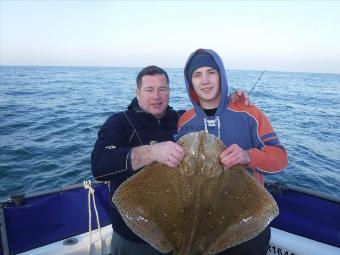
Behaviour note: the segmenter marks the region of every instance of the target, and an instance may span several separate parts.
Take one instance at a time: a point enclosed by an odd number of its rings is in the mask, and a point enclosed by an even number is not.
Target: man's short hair
[[[153,66],[148,66],[142,69],[138,74],[136,80],[137,87],[139,90],[142,84],[142,80],[143,76],[150,75],[163,75],[166,77],[167,83],[168,85],[169,83],[169,79],[168,75],[162,68],[152,65]]]

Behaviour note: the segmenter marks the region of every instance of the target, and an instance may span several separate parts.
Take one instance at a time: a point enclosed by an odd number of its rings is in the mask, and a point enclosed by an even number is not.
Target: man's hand
[[[223,165],[224,169],[226,170],[238,164],[244,165],[249,163],[250,162],[250,158],[247,151],[246,151],[241,148],[236,144],[231,145],[225,149],[224,149],[220,155],[220,160]]]
[[[231,94],[230,97],[232,103],[243,103],[245,105],[252,105],[251,100],[250,102],[249,94],[248,96],[247,92],[241,90],[237,90]]]
[[[178,144],[171,141],[166,141],[168,142],[163,142],[152,145],[152,152],[154,161],[164,164],[172,168],[174,168],[178,166],[183,159],[183,158],[185,154],[184,149],[179,145]]]

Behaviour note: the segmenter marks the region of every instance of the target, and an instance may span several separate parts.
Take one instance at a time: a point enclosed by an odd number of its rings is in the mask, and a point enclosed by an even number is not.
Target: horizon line
[[[24,64],[20,65],[16,64],[0,64],[0,68],[3,67],[52,67],[73,68],[139,68],[141,69],[147,66],[120,66],[90,65],[28,65]],[[319,72],[313,71],[296,71],[280,70],[250,69],[238,69],[228,68],[224,67],[226,71],[244,71],[261,72],[265,71],[266,72],[271,72],[292,73],[308,73],[323,74],[340,75],[340,72],[329,72],[317,71]],[[165,67],[159,66],[160,68],[167,69],[183,69],[183,67]]]

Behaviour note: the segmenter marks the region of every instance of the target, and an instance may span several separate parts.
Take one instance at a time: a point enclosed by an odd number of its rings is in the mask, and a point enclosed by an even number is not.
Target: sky
[[[305,72],[340,73],[340,1],[161,1],[109,1],[35,0],[0,0],[0,65],[79,66],[103,66],[142,67],[152,64],[164,67],[172,67],[183,68],[190,53],[199,48],[207,48],[215,50],[222,58],[227,70],[265,70]]]

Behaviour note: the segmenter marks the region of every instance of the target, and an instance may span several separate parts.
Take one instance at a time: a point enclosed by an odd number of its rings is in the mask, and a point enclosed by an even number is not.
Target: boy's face
[[[211,67],[200,67],[193,72],[192,77],[192,84],[195,91],[199,98],[200,104],[203,109],[210,109],[217,108],[219,104],[221,95],[220,90],[220,79],[218,71]]]

